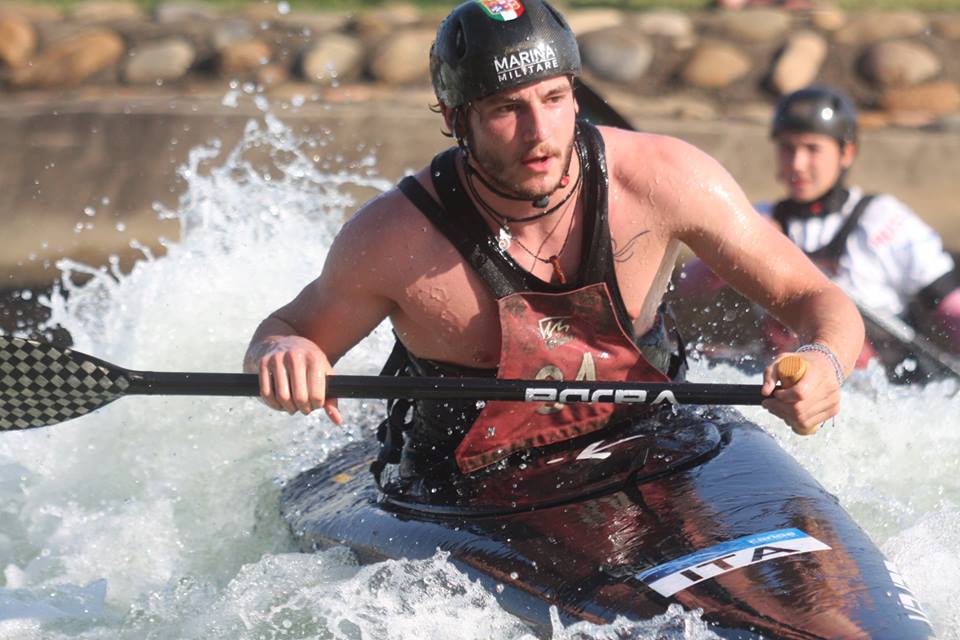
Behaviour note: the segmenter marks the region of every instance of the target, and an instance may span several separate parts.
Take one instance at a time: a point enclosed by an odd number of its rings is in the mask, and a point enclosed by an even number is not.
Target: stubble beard
[[[499,190],[522,200],[536,200],[554,193],[561,185],[562,178],[569,170],[575,141],[571,141],[561,155],[561,164],[563,170],[551,187],[538,189],[532,188],[525,188],[515,182],[511,182],[506,176],[510,163],[520,164],[521,156],[515,159],[505,160],[494,153],[485,151],[474,144],[470,144],[471,155],[483,172],[488,181]],[[549,156],[556,156],[556,149],[552,147],[540,150],[540,155]]]

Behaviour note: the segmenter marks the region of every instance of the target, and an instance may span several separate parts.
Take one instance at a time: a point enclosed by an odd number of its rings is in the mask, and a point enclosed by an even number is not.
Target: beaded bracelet
[[[815,342],[803,345],[796,349],[796,353],[809,352],[818,352],[824,354],[829,360],[835,370],[838,386],[842,386],[844,382],[845,378],[843,369],[838,359],[832,350],[824,344],[819,342]]]

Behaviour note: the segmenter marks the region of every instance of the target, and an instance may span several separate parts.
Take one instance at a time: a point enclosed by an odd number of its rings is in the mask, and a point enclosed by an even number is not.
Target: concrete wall
[[[0,273],[4,279],[0,289],[43,286],[58,276],[52,262],[65,255],[100,265],[112,253],[131,259],[130,239],[135,238],[161,252],[159,237],[176,238],[177,223],[157,220],[152,206],[155,201],[173,207],[184,187],[175,172],[194,146],[219,137],[229,149],[240,136],[246,120],[259,114],[253,110],[223,108],[215,98],[149,100],[107,99],[59,104],[0,106]],[[868,130],[863,137],[863,154],[852,177],[868,189],[894,192],[943,234],[951,249],[960,251],[960,206],[957,161],[960,156],[960,133],[935,134],[918,130]],[[376,149],[380,174],[393,180],[424,164],[449,141],[440,135],[440,119],[426,108],[428,96],[418,93],[405,99],[338,104],[308,104],[295,111],[279,111],[281,118],[300,132],[319,136],[323,130],[335,131],[335,139],[326,149],[331,156],[342,153],[346,162],[359,158],[358,143]],[[773,160],[765,126],[748,122],[633,119],[638,128],[680,136],[714,155],[736,176],[752,199],[775,197],[778,191],[772,175]],[[354,195],[360,202],[373,194],[359,192]],[[97,209],[93,218],[84,213],[86,206]],[[92,224],[94,228],[76,232],[76,226]]]

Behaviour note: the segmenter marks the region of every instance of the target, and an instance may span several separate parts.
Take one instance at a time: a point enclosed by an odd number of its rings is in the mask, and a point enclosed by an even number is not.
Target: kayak
[[[620,617],[639,621],[654,618],[676,603],[688,610],[699,609],[713,631],[723,638],[931,638],[934,634],[926,615],[898,572],[833,497],[762,429],[730,408],[672,408],[560,444],[515,455],[494,467],[428,488],[415,500],[391,491],[389,481],[381,492],[368,469],[379,445],[371,438],[349,444],[318,466],[291,479],[281,493],[281,512],[304,552],[345,545],[365,564],[391,559],[426,559],[442,549],[456,566],[491,591],[504,609],[524,620],[539,637],[551,637],[551,607],[565,624],[584,620],[604,625]]]

